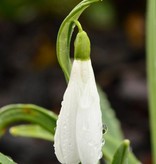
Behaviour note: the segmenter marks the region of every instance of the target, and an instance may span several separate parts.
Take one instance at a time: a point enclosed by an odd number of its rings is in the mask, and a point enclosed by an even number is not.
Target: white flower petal
[[[100,107],[99,97],[96,86],[93,72],[92,67],[90,61],[87,61],[81,66],[83,69],[82,75],[83,79],[83,90],[79,104],[77,115],[76,128],[76,133],[78,149],[79,154],[82,164],[96,164],[99,160],[101,158],[102,140],[102,119]]]
[[[55,152],[58,159],[61,163],[70,164],[77,164],[81,161],[82,164],[96,164],[101,157],[102,141],[102,119],[101,115],[99,97],[96,86],[94,75],[91,64],[90,60],[85,61],[75,60],[72,69],[69,83],[65,93],[63,102],[59,117],[57,123],[56,134],[55,132],[54,142]]]
[[[57,124],[56,131],[55,135],[54,140],[55,153],[58,159],[61,163],[72,164],[76,164],[80,162],[77,148],[76,137],[76,130],[75,132],[76,126],[76,119],[78,102],[79,96],[80,98],[79,80],[76,80],[80,78],[80,71],[79,71],[77,63],[74,62],[69,83],[64,95],[62,106],[58,119]]]

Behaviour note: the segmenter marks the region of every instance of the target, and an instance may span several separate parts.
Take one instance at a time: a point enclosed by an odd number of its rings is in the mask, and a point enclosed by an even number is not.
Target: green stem
[[[74,20],[74,22],[78,28],[79,32],[82,32],[83,30],[81,25],[79,21],[78,20]]]
[[[147,21],[147,29],[146,33],[147,39],[147,70],[148,84],[149,102],[149,110],[150,120],[151,136],[151,140],[153,159],[153,164],[156,164],[156,0],[148,0]]]

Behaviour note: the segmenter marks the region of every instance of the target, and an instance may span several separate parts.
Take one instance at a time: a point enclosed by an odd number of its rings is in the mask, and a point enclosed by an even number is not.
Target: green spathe
[[[80,30],[77,35],[75,41],[74,45],[75,49],[74,54],[74,58],[80,60],[86,60],[90,59],[90,41],[88,36],[86,32],[81,30]]]

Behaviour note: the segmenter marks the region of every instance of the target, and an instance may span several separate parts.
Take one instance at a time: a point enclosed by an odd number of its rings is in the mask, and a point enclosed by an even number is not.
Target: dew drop
[[[102,144],[102,148],[104,146],[105,142],[104,138],[103,137]]]
[[[101,159],[103,155],[102,152],[100,152],[98,158],[99,159]]]
[[[103,124],[102,130],[104,135],[105,134],[106,134],[108,130],[108,128],[106,124]]]

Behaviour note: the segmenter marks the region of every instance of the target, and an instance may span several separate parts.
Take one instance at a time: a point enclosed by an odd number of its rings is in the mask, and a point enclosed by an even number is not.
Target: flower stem
[[[79,32],[82,32],[83,30],[81,25],[79,21],[78,20],[74,20],[74,22],[78,28]]]
[[[156,0],[148,0],[147,21],[147,25],[146,23],[147,29],[146,34],[147,38],[147,42],[146,46],[147,50],[147,72],[148,84],[149,102],[149,111],[150,119],[151,137],[152,152],[153,158],[153,164],[156,164]]]

